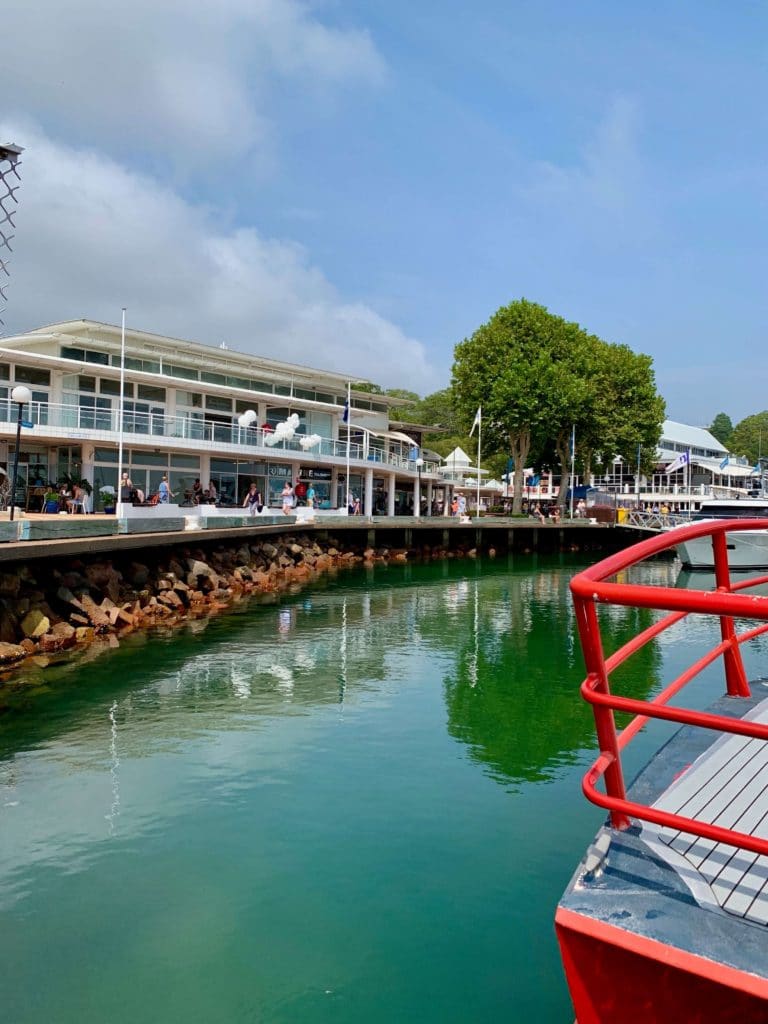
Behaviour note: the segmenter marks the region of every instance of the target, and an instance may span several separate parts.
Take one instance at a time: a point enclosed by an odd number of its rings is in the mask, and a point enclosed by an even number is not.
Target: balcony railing
[[[328,456],[345,459],[347,452],[347,442],[324,437],[310,448],[302,447],[300,440],[303,435],[297,434],[291,439],[267,443],[272,431],[267,427],[241,427],[236,423],[223,423],[183,414],[167,415],[163,413],[127,411],[123,412],[123,434],[130,439],[137,436],[168,440],[199,441],[211,446],[223,445],[246,449],[261,449],[260,455],[281,452],[294,452],[306,456]],[[113,434],[116,443],[119,432],[119,413],[114,410],[39,402],[24,406],[23,418],[38,427],[47,427],[49,433],[57,429],[92,432],[96,435]],[[417,466],[403,454],[353,443],[350,447],[350,459],[356,462],[374,463],[417,473]],[[6,429],[15,428],[18,406],[8,399],[0,400],[0,423],[10,425]],[[420,472],[427,474],[436,472],[437,463],[425,460]]]

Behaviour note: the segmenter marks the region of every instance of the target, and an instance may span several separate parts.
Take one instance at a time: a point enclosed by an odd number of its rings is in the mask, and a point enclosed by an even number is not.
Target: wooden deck
[[[694,761],[652,806],[762,838],[768,838],[768,743],[747,737],[724,735]],[[761,925],[768,925],[768,858],[709,840],[645,823],[642,830],[643,836],[665,860],[683,876],[691,891],[701,905],[716,905],[730,914]],[[768,723],[768,703],[766,699],[745,717],[763,723]]]

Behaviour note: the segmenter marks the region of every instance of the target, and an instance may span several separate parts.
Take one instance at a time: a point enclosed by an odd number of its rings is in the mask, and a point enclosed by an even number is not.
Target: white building
[[[18,408],[9,397],[14,386],[22,383],[32,390],[32,404],[23,409],[24,426],[19,451],[19,485],[16,501],[34,509],[46,486],[67,475],[88,479],[95,491],[118,484],[118,451],[122,433],[123,465],[136,487],[152,495],[165,473],[178,502],[188,499],[196,478],[205,488],[213,481],[223,504],[238,505],[254,480],[271,506],[278,506],[283,483],[313,484],[321,508],[346,508],[347,492],[360,499],[362,512],[389,514],[419,506],[419,487],[424,488],[429,506],[437,478],[435,460],[420,458],[419,438],[390,428],[390,410],[404,404],[401,400],[352,389],[349,425],[343,421],[349,379],[344,375],[133,330],[126,330],[122,432],[120,423],[121,330],[118,326],[80,320],[55,324],[0,341],[0,464],[7,472],[14,456]],[[273,430],[295,413],[299,421],[294,437],[271,445]],[[239,417],[250,409],[256,414],[250,427],[239,426]]]

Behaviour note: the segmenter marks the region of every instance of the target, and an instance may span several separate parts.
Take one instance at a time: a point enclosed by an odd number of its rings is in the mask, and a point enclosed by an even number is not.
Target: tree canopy
[[[745,456],[753,463],[757,462],[758,458],[768,453],[768,410],[747,417],[738,423],[731,434],[728,444],[729,449],[736,455]]]
[[[521,299],[501,308],[469,338],[455,346],[452,387],[459,419],[468,428],[479,406],[483,411],[483,439],[485,452],[511,454],[515,464],[514,512],[520,511],[523,491],[523,469],[548,446],[555,448],[565,479],[569,460],[569,438],[575,425],[582,466],[586,470],[597,452],[604,463],[618,454],[634,464],[639,446],[655,453],[664,415],[664,403],[657,391],[650,357],[634,353],[627,346],[609,344],[537,304]],[[563,486],[560,501],[566,500]]]
[[[734,429],[731,418],[725,412],[720,412],[714,418],[709,428],[709,432],[719,441],[724,445],[728,446]]]

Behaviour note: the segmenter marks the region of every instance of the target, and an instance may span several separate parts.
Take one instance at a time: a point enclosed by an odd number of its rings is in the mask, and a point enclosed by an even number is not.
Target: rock
[[[28,654],[32,654],[37,651],[37,646],[35,642],[25,637],[20,643],[19,647],[20,645]]]
[[[26,658],[28,651],[22,646],[17,644],[5,643],[0,643],[0,665],[12,664]]]
[[[0,600],[0,642],[15,642],[18,634],[18,616],[10,601]]]
[[[84,611],[92,625],[96,627],[102,627],[110,625],[109,617],[106,612],[99,607],[91,597],[84,594],[81,600]]]
[[[47,633],[40,638],[39,645],[39,650],[44,653],[53,653],[74,645],[74,637],[70,640],[52,633]]]
[[[14,573],[2,573],[0,576],[0,596],[14,597],[18,594],[21,582],[20,577]]]
[[[40,637],[49,631],[50,625],[50,620],[39,609],[33,609],[27,613],[21,623],[21,629],[25,637]]]
[[[64,622],[58,622],[51,627],[51,634],[70,640],[74,640],[76,631],[74,627],[68,623]]]
[[[271,544],[266,542],[261,545],[263,554],[269,559],[275,558],[278,554],[278,549]]]
[[[75,631],[75,638],[77,643],[84,643],[92,641],[94,638],[94,630],[89,626],[78,626]]]

